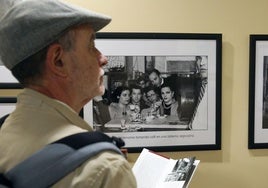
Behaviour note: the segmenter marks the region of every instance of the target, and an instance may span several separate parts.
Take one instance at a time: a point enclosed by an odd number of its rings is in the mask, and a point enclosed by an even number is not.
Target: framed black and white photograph
[[[0,89],[18,89],[22,88],[22,87],[17,80],[12,74],[11,71],[8,70],[3,64],[1,60],[0,61],[0,73],[1,77],[0,82]]]
[[[249,132],[248,147],[249,149],[268,148],[268,35],[250,35],[250,53],[249,76]]]
[[[0,118],[5,116],[11,113],[15,108],[17,100],[16,97],[0,97]]]
[[[106,89],[104,95],[97,97],[83,108],[83,118],[96,129],[104,132],[111,136],[117,136],[123,138],[126,143],[129,152],[140,152],[144,147],[158,151],[195,150],[214,150],[221,149],[221,34],[186,34],[164,33],[97,33],[96,46],[108,59],[108,64],[103,67],[105,72],[104,79],[104,84]]]

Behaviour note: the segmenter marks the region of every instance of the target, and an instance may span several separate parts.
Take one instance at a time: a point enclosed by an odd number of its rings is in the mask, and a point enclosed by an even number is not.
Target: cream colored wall
[[[191,183],[190,188],[264,188],[268,187],[268,180],[267,176],[268,168],[268,150],[247,150],[248,128],[248,105],[249,39],[249,34],[268,33],[268,25],[267,23],[268,13],[267,9],[268,5],[268,0],[199,0],[201,1],[193,0],[65,0],[76,4],[111,15],[113,19],[112,23],[102,31],[109,32],[164,32],[187,33],[223,33],[222,82],[222,150],[218,151],[171,152],[163,153],[173,158],[177,158],[185,156],[194,155],[202,161]],[[139,154],[129,154],[129,161],[133,164]],[[11,91],[1,91],[1,95],[13,95]]]
[[[201,163],[189,187],[193,188],[268,188],[268,182],[267,174],[268,170],[268,150],[247,150],[248,128],[248,99],[249,45],[249,34],[268,33],[268,0],[262,0],[187,0],[86,0],[67,0],[69,1],[97,11],[103,12],[113,17],[112,23],[102,31],[111,32],[164,32],[187,33],[223,33],[222,64],[222,150],[218,151],[173,152],[165,154],[175,158],[191,155],[194,155],[201,159]],[[138,156],[135,154],[131,154],[128,159],[133,163]]]

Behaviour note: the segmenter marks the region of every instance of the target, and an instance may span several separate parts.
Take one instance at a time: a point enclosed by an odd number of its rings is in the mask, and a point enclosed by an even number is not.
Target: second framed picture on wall
[[[112,136],[120,137],[124,139],[129,152],[140,152],[144,147],[158,151],[195,150],[212,150],[221,149],[221,34],[188,34],[166,33],[97,33],[96,46],[107,58],[108,64],[103,67],[105,73],[103,77],[103,82],[105,86],[105,92],[103,96],[97,97],[90,103],[85,106],[83,110],[83,116],[86,121],[93,125],[95,129],[100,130]]]
[[[0,97],[0,118],[4,117],[4,116],[8,115],[14,110],[16,106],[17,98],[15,97]]]
[[[21,85],[17,80],[12,74],[11,71],[6,68],[1,60],[0,61],[0,89],[21,89],[22,87]]]
[[[250,35],[250,53],[249,76],[249,130],[248,147],[249,149],[268,148],[268,35]]]

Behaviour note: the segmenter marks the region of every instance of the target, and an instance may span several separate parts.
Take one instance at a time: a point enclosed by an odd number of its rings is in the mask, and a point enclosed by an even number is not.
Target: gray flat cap
[[[111,21],[110,17],[85,9],[56,0],[24,0],[17,3],[0,19],[0,58],[6,67],[11,70],[16,65],[25,59],[41,50],[57,39],[67,30],[71,27],[79,24],[88,23],[96,32],[104,27]]]
[[[14,5],[15,3],[19,1],[20,0],[0,0],[0,20],[2,16],[4,16],[8,9]],[[1,60],[0,58],[0,65],[4,65],[3,64]],[[0,44],[1,46],[1,41]]]
[[[17,2],[21,1],[19,0],[0,0],[0,19],[7,11],[7,10]]]

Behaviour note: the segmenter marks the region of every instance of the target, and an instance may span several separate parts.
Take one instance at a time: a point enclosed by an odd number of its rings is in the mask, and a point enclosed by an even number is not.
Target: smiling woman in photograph
[[[118,119],[124,117],[126,114],[126,110],[128,103],[129,105],[130,99],[130,90],[128,87],[122,86],[120,86],[116,88],[112,94],[112,102],[109,107],[109,110],[111,119]]]

